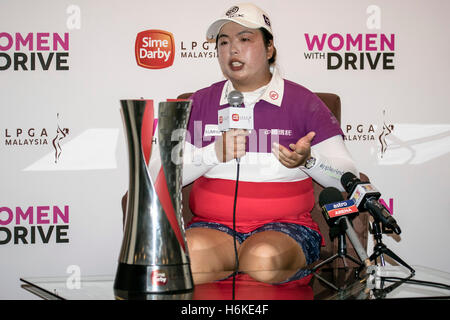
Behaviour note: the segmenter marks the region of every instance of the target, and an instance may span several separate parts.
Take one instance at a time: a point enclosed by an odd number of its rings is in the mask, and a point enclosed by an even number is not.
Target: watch
[[[314,166],[316,162],[316,158],[314,157],[310,157],[310,158],[306,160],[304,167],[307,169],[311,169],[313,166],[314,168]]]

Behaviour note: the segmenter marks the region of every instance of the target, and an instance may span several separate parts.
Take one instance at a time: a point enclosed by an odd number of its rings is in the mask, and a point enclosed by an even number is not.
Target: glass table
[[[210,277],[211,281],[204,281],[200,284],[196,284],[192,292],[175,294],[152,294],[139,297],[139,299],[156,300],[321,300],[378,299],[417,298],[436,299],[450,299],[450,273],[445,272],[422,266],[412,266],[416,271],[415,275],[406,281],[400,282],[399,278],[405,279],[406,276],[384,278],[380,283],[380,278],[374,277],[367,273],[357,276],[354,268],[339,269],[322,268],[302,284],[271,285],[256,281],[245,274],[238,275],[233,283],[232,277],[221,281],[215,281],[223,275],[211,274],[193,274],[194,279],[199,277],[204,279]],[[69,277],[24,277],[20,279],[22,288],[46,300],[112,300],[117,299],[113,291],[114,275],[99,275],[95,276],[82,276],[75,285]]]

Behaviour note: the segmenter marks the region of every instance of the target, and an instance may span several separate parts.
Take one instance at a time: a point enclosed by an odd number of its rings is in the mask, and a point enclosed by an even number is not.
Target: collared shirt
[[[311,131],[317,132],[312,145],[319,143],[337,135],[343,135],[338,122],[332,113],[316,95],[299,84],[281,78],[275,69],[271,80],[254,105],[244,106],[254,108],[254,128],[248,138],[245,156],[240,159],[239,196],[239,204],[236,210],[237,222],[236,229],[241,232],[247,232],[272,221],[281,221],[301,224],[318,231],[317,225],[310,216],[314,203],[314,198],[311,178],[304,171],[297,168],[288,168],[282,165],[272,152],[272,146],[274,142],[289,148],[289,144],[294,143]],[[203,168],[201,177],[197,179],[191,192],[190,207],[195,214],[194,221],[214,221],[231,226],[236,172],[236,160],[221,163],[217,160],[213,142],[221,134],[218,130],[218,110],[228,107],[227,96],[233,89],[230,81],[221,81],[198,91],[192,97],[193,101],[186,139],[186,153],[196,154],[200,157],[195,159]],[[184,170],[189,170],[189,166],[184,166]]]
[[[247,171],[243,172],[243,179],[249,174],[248,178],[250,182],[258,177],[266,181],[292,181],[306,179],[307,175],[298,170],[289,169],[280,164],[271,152],[274,141],[288,148],[290,144],[296,142],[311,131],[317,132],[312,144],[312,146],[336,135],[343,135],[339,123],[331,112],[315,94],[298,84],[281,78],[279,73],[275,70],[271,80],[263,93],[254,106],[254,128],[249,136],[246,150],[247,154],[241,159],[241,165],[249,166]],[[218,110],[228,107],[227,96],[233,89],[230,81],[226,80],[214,84],[198,91],[192,96],[193,103],[188,126],[188,134],[185,140],[199,150],[213,143],[217,137],[221,134],[218,129]],[[226,163],[222,163],[207,173],[211,177],[234,179],[225,166],[235,166],[234,160]],[[262,176],[256,173],[261,171],[267,165],[272,166],[274,175],[267,172]],[[209,153],[213,155],[214,151],[211,147]],[[254,173],[257,177],[253,177]]]
[[[270,82],[265,88],[263,93],[258,100],[264,100],[276,106],[280,107],[283,98],[284,90],[284,82],[283,78],[279,75],[279,71],[275,68]],[[220,101],[220,105],[228,104],[228,95],[234,88],[231,81],[227,80],[223,88]]]

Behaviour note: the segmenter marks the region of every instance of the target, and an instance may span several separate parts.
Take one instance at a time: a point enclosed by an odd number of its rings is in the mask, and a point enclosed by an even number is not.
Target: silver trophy
[[[154,139],[154,113],[152,100],[121,100],[121,110],[128,144],[129,162],[129,187],[124,234],[114,286],[115,297],[124,299],[141,298],[159,299],[157,294],[175,294],[182,298],[184,293],[193,291],[193,284],[182,216],[182,201],[181,197],[182,179],[182,152],[189,113],[192,101],[160,102],[158,114],[158,144],[152,143]],[[148,166],[152,151],[152,147],[160,150],[160,159],[161,165],[156,176],[151,176]]]

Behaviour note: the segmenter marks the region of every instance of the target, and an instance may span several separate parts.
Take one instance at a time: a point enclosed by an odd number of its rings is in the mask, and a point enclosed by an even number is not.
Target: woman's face
[[[262,32],[257,29],[251,29],[240,25],[234,22],[229,22],[223,26],[219,33],[217,42],[218,58],[220,66],[225,77],[231,81],[235,89],[244,92],[253,91],[270,82],[271,76],[268,60],[273,56],[273,44],[266,48],[264,42]]]

